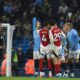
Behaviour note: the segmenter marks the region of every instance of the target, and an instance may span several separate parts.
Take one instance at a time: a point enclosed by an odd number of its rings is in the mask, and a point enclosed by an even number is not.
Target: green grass
[[[7,77],[9,78],[4,77],[0,77],[0,80],[80,80],[80,78],[34,78],[22,77]]]

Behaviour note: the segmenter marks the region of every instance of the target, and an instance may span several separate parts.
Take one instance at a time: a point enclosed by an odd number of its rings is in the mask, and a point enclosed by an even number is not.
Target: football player
[[[69,67],[71,72],[69,73],[71,73],[70,76],[73,77],[74,77],[73,68],[74,70],[73,61],[75,61],[75,67],[77,68],[79,64],[77,63],[79,63],[79,59],[80,47],[79,40],[79,36],[76,30],[72,28],[74,27],[73,26],[72,23],[65,23],[64,27],[63,28],[63,29],[67,35],[67,37],[69,45],[68,47],[69,47],[68,61]]]
[[[46,55],[47,60],[49,73],[48,75],[51,79],[52,75],[52,70],[51,72],[52,68],[51,59],[51,53],[50,55],[51,51],[51,48],[49,36],[49,32],[47,27],[48,23],[46,22],[44,22],[44,28],[43,28],[39,30],[40,40],[40,59],[39,63],[40,73],[40,77],[43,77],[44,76],[44,72],[43,67],[44,67],[43,63]]]
[[[35,61],[35,75],[38,76],[38,72],[39,64],[39,56],[40,44],[40,37],[38,33],[37,32],[41,26],[41,23],[38,21],[37,20],[35,16],[32,21],[33,33],[33,39],[34,43],[33,48],[33,58]]]
[[[61,37],[62,35],[66,38],[65,34],[64,34],[60,28],[58,28],[58,26],[56,24],[52,19],[50,22],[51,29],[50,32],[50,40],[53,53],[52,57],[54,65],[55,73],[57,77],[60,77],[61,75],[60,70],[61,72],[61,64],[60,57],[62,49],[62,42]]]

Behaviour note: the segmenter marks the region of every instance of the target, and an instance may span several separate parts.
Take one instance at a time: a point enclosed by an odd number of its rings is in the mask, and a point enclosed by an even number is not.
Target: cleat
[[[62,77],[62,75],[63,74],[60,73],[56,74],[56,77]]]
[[[70,76],[72,78],[74,78],[74,73],[71,73]]]
[[[64,78],[68,78],[68,74],[64,73],[63,76]]]

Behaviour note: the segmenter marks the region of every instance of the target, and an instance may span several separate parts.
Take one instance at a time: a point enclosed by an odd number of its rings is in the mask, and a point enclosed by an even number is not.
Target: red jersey
[[[41,42],[42,45],[45,46],[49,45],[50,41],[49,37],[49,33],[48,29],[44,28],[45,29],[41,29],[39,33],[40,34]]]
[[[54,45],[59,46],[61,45],[61,36],[62,30],[60,28],[56,27],[54,28],[51,29],[52,38],[53,36]]]

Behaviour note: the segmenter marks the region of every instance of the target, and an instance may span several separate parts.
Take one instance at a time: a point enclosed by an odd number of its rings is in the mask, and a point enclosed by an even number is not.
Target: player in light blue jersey
[[[34,47],[33,49],[35,49],[32,51],[39,53],[40,45],[40,37],[38,33],[37,32],[39,28],[41,25],[39,21],[38,22],[35,16],[32,21],[33,34]],[[32,53],[35,55],[37,53]],[[37,58],[39,57],[35,57],[33,58]]]
[[[69,52],[68,59],[69,57],[68,61],[70,69],[70,70],[74,69],[73,66],[73,60],[74,60],[76,65],[75,65],[77,68],[79,60],[80,47],[79,40],[79,36],[76,30],[72,28],[74,27],[73,26],[72,23],[65,23],[64,27],[64,31],[67,33],[67,37],[69,46],[68,45],[69,49]],[[72,71],[71,73],[71,77],[74,77],[74,75]]]
[[[35,69],[36,67],[35,71],[35,75],[38,75],[38,70],[37,70],[39,67],[39,56],[40,44],[40,37],[38,33],[37,32],[41,25],[39,21],[38,22],[35,16],[32,21],[33,34],[33,39],[34,43],[33,50],[33,57],[35,61]]]

